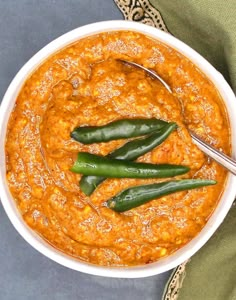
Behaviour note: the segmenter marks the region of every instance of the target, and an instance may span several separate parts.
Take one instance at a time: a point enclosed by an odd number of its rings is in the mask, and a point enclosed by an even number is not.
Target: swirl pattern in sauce
[[[51,244],[62,251],[79,259],[96,264],[110,266],[122,266],[143,264],[155,261],[174,252],[195,237],[203,227],[216,206],[222,192],[227,175],[223,168],[207,158],[192,142],[187,130],[186,125],[207,141],[226,152],[230,152],[230,136],[228,120],[222,100],[214,86],[190,61],[174,50],[163,44],[138,33],[121,31],[101,34],[78,41],[48,58],[26,81],[18,97],[9,122],[6,144],[7,164],[7,177],[10,189],[26,223]],[[109,179],[102,183],[90,197],[86,197],[77,186],[81,175],[71,173],[70,169],[78,151],[86,151],[96,154],[105,155],[124,144],[124,140],[113,141],[99,144],[83,145],[70,139],[70,132],[78,125],[102,125],[115,120],[125,118],[154,118],[178,122],[179,128],[164,143],[137,160],[145,162],[181,164],[192,167],[189,173],[177,178],[200,178],[213,179],[219,181],[216,186],[172,194],[121,214],[115,212],[103,206],[104,201],[129,186],[161,181],[162,180]],[[115,60],[119,58],[133,60],[155,70],[171,87],[174,93],[170,94],[160,83],[148,77],[141,71],[123,65]]]

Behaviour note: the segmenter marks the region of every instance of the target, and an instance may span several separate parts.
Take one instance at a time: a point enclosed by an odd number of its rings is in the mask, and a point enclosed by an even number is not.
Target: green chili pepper
[[[125,190],[121,192],[112,198],[105,202],[106,206],[117,212],[123,212],[139,206],[157,198],[174,193],[178,191],[193,189],[205,186],[212,185],[216,184],[217,182],[213,180],[195,179],[188,179],[182,180],[170,181],[159,183],[147,185],[132,187]]]
[[[154,133],[147,137],[134,140],[127,143],[106,156],[112,158],[126,160],[135,160],[139,157],[150,151],[154,148],[162,143],[170,134],[173,131],[177,128],[177,123],[169,123],[158,131]],[[105,177],[89,176],[82,176],[79,185],[81,189],[87,196],[91,195],[98,185],[102,183],[106,179]]]
[[[70,170],[76,173],[80,173],[86,175],[90,175],[101,176],[111,178],[159,178],[170,177],[186,173],[190,170],[189,167],[178,165],[162,164],[158,165],[145,163],[141,163],[121,160],[104,157],[84,152],[79,152],[78,156],[76,161]]]
[[[168,123],[162,120],[153,118],[151,119],[124,119],[112,122],[103,126],[94,126],[78,127],[74,129],[71,133],[71,137],[76,140],[84,144],[89,144],[103,142],[111,141],[112,140],[123,139],[140,136],[148,134],[160,129]]]

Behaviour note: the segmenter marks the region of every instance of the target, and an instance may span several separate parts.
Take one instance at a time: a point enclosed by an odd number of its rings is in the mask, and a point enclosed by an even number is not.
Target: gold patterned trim
[[[168,31],[160,13],[156,8],[154,8],[148,0],[114,0],[114,1],[122,12],[124,16],[125,19],[128,20],[139,22],[158,28],[166,32],[168,32]]]
[[[188,260],[177,267],[173,272],[166,285],[162,298],[162,300],[177,300],[178,298],[179,292],[182,286],[186,273],[185,269],[186,265],[190,260]]]

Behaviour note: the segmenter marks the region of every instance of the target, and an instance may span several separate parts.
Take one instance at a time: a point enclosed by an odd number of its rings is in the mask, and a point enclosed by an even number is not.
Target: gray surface
[[[18,234],[10,223],[0,203],[0,300],[47,300],[87,299],[132,300],[149,300],[160,299],[164,285],[168,277],[168,273],[143,279],[114,279],[92,276],[73,271],[57,264],[43,256],[26,243]],[[122,17],[112,0],[13,0],[0,0],[0,100],[8,85],[21,66],[37,51],[53,39],[66,32],[79,26],[92,22],[113,19],[121,19]]]

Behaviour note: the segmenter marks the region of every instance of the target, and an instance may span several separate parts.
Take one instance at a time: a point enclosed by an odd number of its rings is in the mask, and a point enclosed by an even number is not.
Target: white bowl
[[[231,206],[236,194],[236,179],[233,175],[229,174],[224,192],[216,209],[203,229],[195,238],[182,248],[171,255],[156,262],[151,264],[132,267],[104,267],[91,264],[78,260],[57,250],[51,246],[32,230],[24,222],[9,191],[5,175],[6,171],[5,152],[5,139],[8,120],[15,103],[16,98],[27,77],[51,54],[73,42],[85,37],[103,32],[109,31],[128,30],[137,31],[162,42],[174,48],[190,59],[196,65],[200,68],[215,85],[224,100],[228,112],[231,128],[232,138],[231,142],[232,146],[232,154],[235,155],[236,149],[236,100],[234,94],[222,75],[201,56],[188,46],[171,35],[149,26],[134,22],[124,21],[107,21],[92,24],[81,27],[71,31],[55,40],[46,46],[30,59],[17,74],[11,83],[4,97],[1,105],[0,116],[0,195],[3,206],[9,218],[16,229],[27,242],[40,252],[60,264],[75,270],[90,274],[110,277],[131,278],[145,277],[165,272],[177,266],[192,256],[197,251],[201,248],[217,229],[225,217]]]

